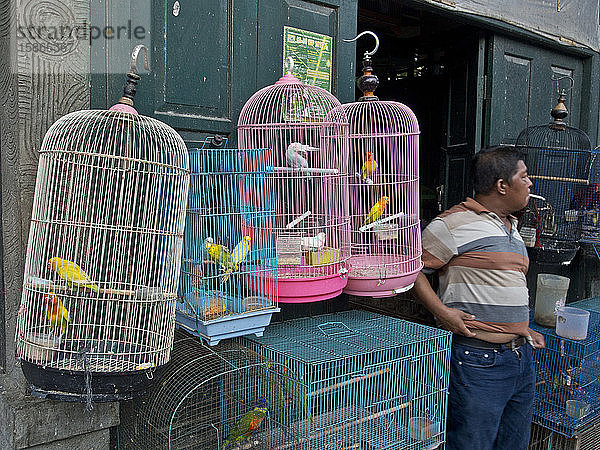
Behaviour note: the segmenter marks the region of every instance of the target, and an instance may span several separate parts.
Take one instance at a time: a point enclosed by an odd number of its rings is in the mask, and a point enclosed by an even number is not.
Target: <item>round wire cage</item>
[[[275,256],[273,188],[273,173],[264,169],[273,163],[271,149],[245,149],[211,148],[205,144],[202,149],[190,149],[190,162],[191,176],[177,314],[177,324],[196,335],[204,337],[210,344],[217,344],[220,340],[250,333],[261,334],[274,312],[278,312],[276,284],[273,277]],[[255,283],[258,277],[266,282]]]
[[[545,199],[541,202],[533,197],[519,225],[520,230],[527,235],[531,234],[530,255],[535,261],[553,263],[570,263],[579,248],[576,242],[581,238],[582,223],[585,218],[577,199],[590,189],[590,174],[592,158],[592,147],[589,137],[581,130],[567,125],[563,121],[567,114],[564,104],[565,98],[563,93],[551,113],[554,120],[547,125],[532,126],[523,130],[516,139],[515,146],[523,155],[529,176],[533,183],[531,191]]]
[[[344,292],[352,295],[378,297],[392,296],[411,287],[422,266],[419,217],[419,128],[417,118],[407,106],[394,101],[365,100],[342,105],[332,112],[343,111],[349,122],[349,187],[351,256],[349,260],[349,280]]]
[[[182,338],[179,334],[174,344],[172,360],[156,384],[147,395],[122,406],[122,420],[119,430],[120,449],[219,449],[223,450],[297,448],[301,433],[308,429],[305,409],[299,400],[303,385],[291,377],[285,375],[283,366],[267,359],[231,340],[222,343],[213,350],[194,338]],[[236,426],[244,421],[248,414],[264,407],[265,413],[258,411],[254,431],[236,430]]]
[[[181,137],[169,126],[154,119],[125,112],[86,110],[68,114],[53,124],[46,134],[41,147],[24,276],[23,290],[16,331],[16,353],[34,393],[66,400],[111,400],[129,398],[145,388],[154,370],[168,362],[173,339],[176,291],[179,275],[189,178],[187,149]]]
[[[303,84],[289,72],[277,82],[260,90],[249,99],[241,111],[238,124],[238,140],[241,148],[272,148],[274,153],[274,175],[276,252],[277,278],[279,301],[283,303],[299,303],[325,300],[339,295],[347,282],[346,262],[349,256],[349,229],[347,177],[348,167],[347,120],[341,111],[336,114],[328,114],[341,103],[325,89]]]

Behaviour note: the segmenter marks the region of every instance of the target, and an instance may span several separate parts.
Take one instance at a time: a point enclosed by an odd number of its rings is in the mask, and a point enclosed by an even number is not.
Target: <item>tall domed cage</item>
[[[166,124],[137,114],[131,105],[139,75],[132,70],[120,106],[111,111],[87,110],[70,113],[56,121],[47,131],[41,147],[24,274],[24,283],[16,330],[16,354],[34,394],[61,400],[88,401],[110,401],[129,398],[143,391],[151,381],[153,372],[168,362],[175,325],[175,304],[180,265],[189,178],[187,149],[181,137]]]
[[[332,114],[344,113],[349,120],[349,191],[351,256],[348,263],[349,271],[347,285],[343,292],[357,296],[388,297],[410,289],[422,267],[419,213],[419,125],[414,113],[404,104],[391,101],[380,101],[374,94],[379,79],[372,74],[371,57],[380,45],[375,33],[367,31],[358,35],[353,41],[366,34],[371,34],[376,40],[375,50],[365,52],[363,63],[363,74],[358,80],[358,85],[364,95],[356,102],[342,105],[333,110]]]
[[[323,89],[301,83],[291,72],[293,65],[289,58],[287,73],[273,85],[265,87],[253,95],[242,108],[238,124],[238,143],[241,148],[273,148],[274,176],[276,251],[277,268],[274,276],[278,286],[279,303],[301,303],[325,300],[340,295],[347,282],[346,262],[349,256],[349,233],[347,163],[347,142],[348,122],[342,114],[327,114],[340,103],[336,98]],[[256,284],[271,282],[265,271],[256,270]]]
[[[177,310],[177,324],[184,329],[207,340],[213,346],[222,339],[251,333],[259,336],[270,322],[272,314],[279,311],[277,304],[277,286],[274,275],[276,268],[274,213],[273,171],[266,169],[273,166],[271,149],[226,149],[226,140],[220,137],[207,138],[201,149],[190,149],[190,164],[191,176],[188,200],[183,256]],[[264,282],[255,283],[258,277]]]
[[[147,395],[121,405],[121,423],[119,427],[119,448],[128,450],[167,449],[213,449],[218,450],[251,449],[264,450],[309,448],[300,444],[299,424],[306,420],[306,411],[300,395],[304,391],[301,383],[285,372],[285,366],[265,358],[234,341],[229,340],[211,349],[192,337],[186,338],[177,331],[171,361]]]
[[[523,154],[530,178],[533,183],[531,190],[535,193],[519,220],[519,229],[529,250],[529,255],[534,262],[563,264],[570,263],[579,248],[578,241],[581,235],[582,213],[576,199],[590,189],[590,173],[592,154],[592,148],[589,137],[582,131],[567,125],[564,121],[568,113],[564,103],[566,98],[564,90],[551,112],[553,120],[547,125],[528,127],[518,135],[515,146]]]

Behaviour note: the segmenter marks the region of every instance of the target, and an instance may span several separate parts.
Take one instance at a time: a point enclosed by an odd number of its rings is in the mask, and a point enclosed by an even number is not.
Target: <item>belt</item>
[[[514,339],[506,343],[492,343],[482,340],[474,338],[467,337],[457,334],[453,334],[452,341],[454,343],[470,346],[476,348],[482,349],[509,350],[514,350],[519,348],[527,343],[527,339],[522,336]]]

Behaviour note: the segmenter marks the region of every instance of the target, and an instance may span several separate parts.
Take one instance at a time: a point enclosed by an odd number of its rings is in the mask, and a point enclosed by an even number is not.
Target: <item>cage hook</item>
[[[354,38],[352,39],[345,39],[342,41],[347,42],[352,42],[357,40],[364,35],[368,34],[369,35],[373,36],[375,40],[375,46],[373,50],[369,51],[365,51],[364,55],[365,57],[374,55],[378,49],[379,47],[379,40],[377,36],[374,32],[370,31],[367,30],[360,33]]]
[[[138,75],[137,64],[137,58],[141,50],[142,53],[144,68],[149,71],[150,71],[148,56],[148,51],[146,46],[142,44],[138,44],[133,50],[131,54],[130,65],[130,73]]]
[[[556,81],[556,88],[557,94],[561,95],[562,94],[563,95],[572,90],[574,86],[574,81],[573,77],[569,75],[555,76],[555,74],[550,78],[554,81]],[[560,90],[560,81],[563,79],[569,79],[571,83],[569,88]]]
[[[294,61],[292,57],[290,56],[288,56],[285,61],[286,74],[287,73],[292,74],[292,71],[294,67]]]

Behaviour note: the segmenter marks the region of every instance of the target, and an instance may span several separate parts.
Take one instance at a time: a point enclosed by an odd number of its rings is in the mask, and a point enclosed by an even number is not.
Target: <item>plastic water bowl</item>
[[[413,439],[417,440],[422,441],[428,440],[435,436],[439,434],[440,430],[440,422],[435,422],[425,417],[413,417],[409,419],[408,428],[409,436]]]
[[[587,336],[588,327],[590,312],[585,310],[577,308],[564,306],[557,309],[556,334],[564,338],[575,340],[584,340]]]
[[[566,408],[566,414],[576,420],[580,419],[590,413],[590,404],[586,402],[582,401],[578,401],[574,399],[570,399],[572,400],[567,400],[565,404]]]

